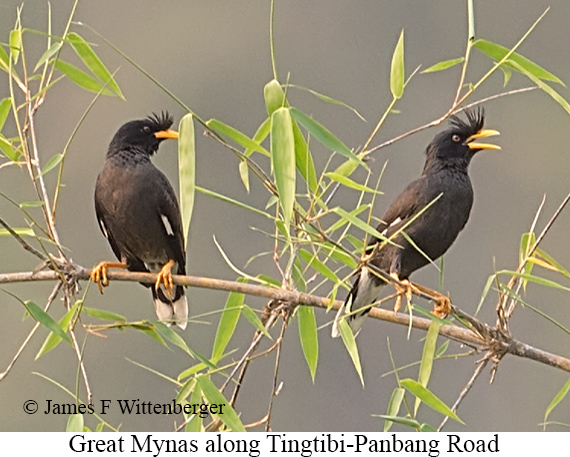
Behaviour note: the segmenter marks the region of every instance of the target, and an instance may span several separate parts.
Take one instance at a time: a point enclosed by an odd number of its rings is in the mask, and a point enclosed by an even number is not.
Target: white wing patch
[[[165,228],[168,235],[174,236],[174,233],[171,225],[166,215],[161,215],[161,218],[163,222]]]
[[[109,238],[107,230],[104,224],[102,219],[98,219],[99,224],[104,235],[107,239]]]
[[[385,236],[389,228],[394,226],[401,222],[402,219],[399,217],[397,217],[387,228],[383,230],[381,234]]]

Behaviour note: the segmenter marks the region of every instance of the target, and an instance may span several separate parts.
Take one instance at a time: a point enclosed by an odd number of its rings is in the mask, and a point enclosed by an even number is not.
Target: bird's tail
[[[188,319],[188,306],[186,297],[182,286],[176,285],[173,298],[165,289],[163,284],[157,291],[155,287],[151,288],[153,296],[156,314],[159,320],[168,324],[169,325],[177,325],[183,330],[186,328]]]
[[[340,337],[339,324],[340,320],[347,314],[358,311],[345,318],[356,338],[365,321],[367,315],[370,309],[370,305],[375,302],[382,288],[386,283],[377,276],[371,273],[367,268],[363,268],[358,274],[344,304],[338,311],[332,326],[331,336],[334,338]]]

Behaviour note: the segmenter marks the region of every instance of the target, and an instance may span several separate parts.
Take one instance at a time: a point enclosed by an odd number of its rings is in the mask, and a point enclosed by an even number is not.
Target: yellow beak
[[[484,138],[491,136],[495,136],[500,134],[500,132],[496,130],[489,129],[485,129],[480,131],[475,134],[470,136],[465,142],[470,149],[484,149],[501,150],[500,146],[492,144],[484,143],[474,142],[475,139]]]
[[[179,135],[178,136],[178,132],[174,131],[175,130],[167,129],[169,130],[159,131],[154,134],[156,138],[161,139],[178,139]]]

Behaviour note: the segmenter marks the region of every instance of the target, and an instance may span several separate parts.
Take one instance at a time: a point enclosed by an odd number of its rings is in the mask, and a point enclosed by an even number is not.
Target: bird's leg
[[[155,285],[155,289],[158,290],[162,282],[163,283],[168,293],[172,298],[173,294],[172,290],[174,286],[173,283],[171,269],[176,264],[176,260],[170,259],[162,268],[160,272],[158,273],[157,278]]]
[[[451,303],[450,299],[446,296],[436,291],[420,285],[412,283],[412,286],[419,292],[429,295],[434,301],[434,309],[432,312],[434,315],[443,319],[447,317],[452,311],[451,307]]]
[[[389,274],[390,276],[404,285],[402,287],[398,284],[394,284],[394,288],[395,287],[398,294],[394,307],[394,311],[395,313],[400,310],[401,306],[402,295],[405,295],[408,303],[411,301],[412,295],[414,291],[414,286],[408,279],[400,280],[397,273],[393,272]]]
[[[92,269],[91,276],[91,280],[96,283],[100,293],[103,293],[103,287],[108,286],[107,270],[110,268],[116,268],[127,269],[127,264],[120,262],[110,262],[102,261],[96,266]]]

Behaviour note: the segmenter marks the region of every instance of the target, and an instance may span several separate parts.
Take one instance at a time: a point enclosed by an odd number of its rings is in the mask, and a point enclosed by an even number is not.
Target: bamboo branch
[[[468,329],[453,324],[441,326],[440,335],[472,346],[530,359],[570,372],[570,359],[536,348],[502,333],[498,335],[495,329],[453,307],[453,311],[460,319],[468,321]],[[329,299],[301,292],[205,277],[173,275],[173,282],[178,285],[242,293],[297,305],[303,305],[326,309],[330,308],[337,310],[344,304],[339,299],[331,305]],[[374,307],[369,312],[369,317],[405,326],[410,326],[427,332],[432,320]],[[57,272],[51,271],[32,272],[0,273],[0,284],[41,281],[55,281],[61,279]],[[108,271],[108,280],[155,284],[157,274],[119,271]],[[66,271],[66,275],[73,275],[75,280],[90,280],[91,270],[74,264]]]

